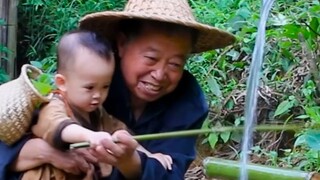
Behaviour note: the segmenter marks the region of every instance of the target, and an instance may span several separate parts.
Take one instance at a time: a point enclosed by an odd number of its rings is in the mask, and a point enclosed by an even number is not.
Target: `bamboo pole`
[[[7,12],[7,1],[5,0],[1,0],[0,3],[0,19],[6,20],[7,14],[6,16]],[[6,46],[7,45],[6,42],[6,38],[7,26],[0,26],[0,45]],[[6,67],[4,62],[0,59],[0,67],[7,71]],[[0,57],[6,56],[5,55],[4,53],[0,51]]]
[[[11,80],[15,77],[16,73],[16,61],[17,31],[17,10],[18,0],[1,0],[0,3],[0,18],[4,20],[7,24],[3,26],[0,26],[0,44],[6,47],[10,50],[10,53],[4,52],[0,52],[1,56],[4,56],[8,58],[8,61],[0,61],[1,68],[2,66],[8,74]]]
[[[177,137],[194,136],[202,134],[215,133],[231,131],[241,131],[245,128],[240,126],[239,127],[235,127],[232,126],[228,127],[223,127],[207,129],[184,130],[180,131],[169,132],[161,133],[149,134],[132,136],[134,139],[138,141],[154,140],[158,139],[173,138]],[[303,128],[303,125],[260,125],[255,127],[255,130],[260,131],[282,131],[291,130],[295,131],[299,130]],[[89,142],[81,142],[79,143],[75,143],[70,145],[70,149],[86,147],[90,146]]]
[[[8,65],[8,70],[10,78],[11,79],[15,78],[17,75],[16,65],[17,43],[17,21],[18,17],[17,12],[18,0],[8,0],[9,2],[8,22],[8,28],[7,41],[7,45],[11,52],[11,53],[8,54],[8,60],[9,58]]]
[[[279,168],[262,165],[252,164],[247,164],[248,174],[248,180],[319,180],[319,173],[311,172],[306,172],[298,170]],[[234,180],[239,178],[240,174],[240,163],[236,161],[228,160],[217,158],[212,157],[208,157],[203,160],[204,174],[210,178],[218,178]]]

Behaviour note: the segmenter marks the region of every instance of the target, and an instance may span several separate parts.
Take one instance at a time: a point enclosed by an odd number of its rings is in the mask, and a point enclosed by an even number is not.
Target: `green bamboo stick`
[[[190,136],[194,136],[202,134],[215,133],[231,131],[241,131],[245,128],[241,126],[237,127],[230,126],[228,127],[221,127],[208,129],[204,129],[186,130],[170,132],[139,135],[133,136],[134,139],[138,141],[154,140],[161,139],[170,138],[181,137]],[[292,130],[296,131],[302,129],[303,125],[260,125],[255,127],[255,130],[260,131],[279,131]],[[81,142],[79,143],[75,143],[70,145],[70,149],[86,147],[90,146],[89,142]]]
[[[251,164],[247,164],[248,174],[248,180],[263,180],[261,179],[272,180],[313,180],[314,176],[318,176],[320,174],[312,172],[308,172],[297,170],[281,168],[272,167],[263,165]],[[208,157],[203,160],[204,173],[210,178],[234,179],[238,179],[240,175],[240,163],[236,161],[222,159],[220,158]]]

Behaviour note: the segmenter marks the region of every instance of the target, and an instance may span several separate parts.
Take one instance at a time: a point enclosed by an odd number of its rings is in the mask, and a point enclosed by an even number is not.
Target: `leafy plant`
[[[277,165],[278,163],[278,153],[275,151],[268,151],[264,149],[259,146],[255,146],[251,148],[252,151],[256,156],[261,157],[263,156],[267,158],[268,160],[267,159],[266,163],[273,166],[279,166]]]
[[[280,116],[280,115],[288,113],[290,109],[296,105],[297,103],[297,101],[296,101],[294,96],[291,96],[287,99],[289,100],[286,100],[280,103],[277,108],[274,114],[274,118],[276,116]]]
[[[18,8],[21,25],[20,28],[24,30],[23,42],[28,49],[24,52],[29,60],[29,61],[37,61],[42,63],[42,69],[49,73],[55,72],[56,68],[56,45],[61,36],[68,31],[77,28],[78,22],[83,15],[93,12],[114,9],[119,9],[123,8],[125,1],[111,0],[102,1],[92,0],[63,0],[59,1],[45,0],[21,0]]]
[[[206,138],[202,141],[203,145],[205,143],[209,143],[210,146],[213,150],[220,139],[221,141],[222,139],[223,144],[224,143],[228,142],[231,138],[231,131],[224,131],[226,132],[222,132],[208,133]],[[202,126],[202,129],[210,129],[212,126],[212,124],[209,119],[206,119]],[[221,127],[221,125],[218,125],[214,127]]]
[[[56,89],[51,75],[46,73],[44,73],[40,75],[35,79],[32,79],[31,81],[34,86],[39,92],[41,95],[46,96],[50,93],[55,89]]]
[[[301,133],[297,135],[297,142],[300,137],[308,137],[309,145],[305,147],[306,150],[299,149],[302,157],[309,147],[314,152],[314,142],[312,146],[312,139],[317,141],[319,137],[310,130],[318,129],[319,107],[320,82],[318,65],[320,54],[319,44],[320,36],[320,19],[319,17],[320,5],[319,1],[307,0],[309,1],[289,1],[281,0],[275,2],[267,24],[267,33],[265,53],[265,59],[261,76],[261,88],[262,90],[265,86],[270,93],[260,99],[266,100],[267,108],[270,108],[268,115],[263,115],[263,120],[259,119],[260,123],[271,122],[273,121],[278,123],[299,122],[306,123],[307,129]],[[222,1],[196,1],[190,0],[196,15],[201,21],[229,31],[235,34],[238,40],[236,44],[230,48],[221,49],[204,53],[199,56],[193,56],[188,63],[187,68],[196,76],[207,95],[208,100],[211,105],[211,119],[207,120],[204,125],[210,127],[228,123],[225,117],[230,114],[221,112],[233,112],[245,104],[239,102],[241,91],[245,92],[245,84],[249,65],[256,35],[256,26],[259,19],[259,11],[261,2],[253,0],[245,1],[240,0]],[[208,135],[203,142],[209,143],[213,147],[220,141],[220,134]],[[315,163],[309,158],[305,156],[307,163],[299,167],[307,168],[306,164],[311,168],[316,168],[311,164]],[[243,110],[238,114],[234,114],[234,122],[241,123],[239,117],[243,117]],[[278,157],[273,164],[281,160],[286,157]],[[277,101],[272,104],[272,100]]]
[[[8,58],[7,55],[12,52],[3,44],[0,44],[0,85],[8,81],[9,81],[10,78],[8,74],[5,70],[3,66],[1,65],[4,64],[7,60],[8,62]],[[6,25],[6,23],[3,18],[2,20],[0,17],[0,27]]]
[[[56,89],[54,82],[53,74],[52,73],[48,73],[44,72],[36,77],[31,77],[33,76],[29,75],[30,80],[33,85],[38,91],[41,95],[45,96],[49,95],[52,91]],[[36,68],[41,69],[43,68],[43,66],[41,62],[33,61],[31,61],[31,65],[35,66]]]

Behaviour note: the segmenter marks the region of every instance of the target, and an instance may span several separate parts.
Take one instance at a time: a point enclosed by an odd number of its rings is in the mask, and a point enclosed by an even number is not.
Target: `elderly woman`
[[[129,0],[124,11],[120,12],[107,11],[90,14],[84,17],[80,22],[80,28],[95,31],[115,42],[116,68],[109,94],[104,106],[109,113],[122,121],[137,135],[151,133],[196,129],[200,127],[208,113],[208,106],[203,92],[194,77],[184,68],[189,54],[202,52],[213,49],[227,46],[234,42],[234,36],[219,29],[196,22],[193,17],[189,6],[186,0],[151,0],[147,1]],[[113,171],[109,179],[183,179],[184,174],[195,157],[195,147],[196,137],[185,137],[157,140],[152,140],[140,142],[149,152],[159,152],[170,155],[173,160],[173,166],[171,171],[164,169],[159,162],[135,150],[136,142],[129,134],[123,131],[118,131],[113,134],[119,142],[115,143],[111,142],[108,150],[97,147],[91,151],[91,155],[98,161],[113,164]],[[26,139],[11,147],[0,144],[1,157],[8,153],[6,158],[0,160],[0,172],[5,173],[10,167],[12,172],[21,172],[47,163],[71,173],[85,172],[88,167],[84,156],[76,156],[77,152],[70,151],[62,152],[57,151],[39,139]]]

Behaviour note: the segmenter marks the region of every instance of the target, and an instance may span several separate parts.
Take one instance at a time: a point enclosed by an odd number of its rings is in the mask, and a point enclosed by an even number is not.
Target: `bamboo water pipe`
[[[251,164],[247,164],[248,174],[248,180],[320,180],[320,174],[315,172],[307,172],[298,170],[281,168],[273,167],[263,165]],[[239,162],[231,160],[227,160],[218,158],[210,157],[206,157],[203,161],[204,172],[207,177],[212,178],[220,178],[226,180],[232,180],[239,179],[241,166]]]

